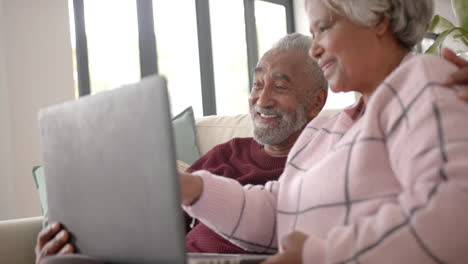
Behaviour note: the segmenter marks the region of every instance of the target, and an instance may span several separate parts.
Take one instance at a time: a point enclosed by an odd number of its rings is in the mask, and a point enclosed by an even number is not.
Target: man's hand
[[[449,76],[445,82],[446,85],[465,85],[465,87],[461,87],[458,92],[459,97],[464,101],[468,101],[468,61],[465,60],[459,57],[452,51],[446,48],[442,49],[442,56],[447,60],[455,64],[460,69]]]
[[[188,173],[183,172],[179,172],[179,180],[181,197],[181,201],[183,205],[192,205],[198,200],[202,193],[203,189],[203,182],[201,178],[201,177]]]
[[[282,238],[282,248],[281,252],[265,260],[262,264],[298,264],[302,263],[302,255],[303,247],[305,242],[308,237],[307,235],[301,232],[294,232]]]
[[[61,227],[61,224],[57,223],[51,223],[47,227],[40,231],[37,237],[37,241],[35,249],[36,259],[36,264],[39,264],[41,260],[47,256],[54,255],[70,254],[74,252],[74,246],[70,243],[68,243],[70,236],[69,232]]]

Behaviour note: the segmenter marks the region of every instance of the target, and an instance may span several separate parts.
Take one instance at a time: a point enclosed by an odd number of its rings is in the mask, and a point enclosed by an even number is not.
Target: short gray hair
[[[295,50],[303,53],[306,58],[306,62],[309,67],[308,71],[314,81],[312,89],[310,89],[306,96],[310,101],[311,97],[316,90],[321,89],[328,90],[328,84],[321,70],[317,64],[309,55],[309,51],[311,47],[312,37],[308,36],[298,33],[292,33],[285,36],[280,39],[273,45],[271,49],[288,50]]]
[[[431,19],[433,15],[434,5],[433,0],[321,0],[325,5],[333,11],[345,16],[356,23],[365,26],[375,26],[380,22],[383,16],[389,19],[391,25],[391,29],[395,36],[402,46],[409,49],[413,47],[423,39],[424,35],[428,28]]]

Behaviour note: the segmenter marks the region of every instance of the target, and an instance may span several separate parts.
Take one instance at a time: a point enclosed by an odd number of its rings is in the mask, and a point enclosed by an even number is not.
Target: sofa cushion
[[[44,217],[43,220],[43,226],[47,225],[48,213],[47,203],[46,188],[45,181],[44,168],[41,166],[34,166],[32,171],[35,184],[36,188],[37,188],[41,205],[42,212]]]
[[[201,154],[204,154],[215,146],[225,142],[235,137],[252,137],[252,126],[251,119],[249,114],[241,114],[243,115],[227,116],[205,116],[196,120],[197,138],[197,144]]]
[[[172,119],[174,136],[177,160],[180,160],[188,164],[191,164],[195,161],[200,158],[200,153],[197,144],[196,139],[195,122],[193,110],[191,106],[183,111],[177,115]]]

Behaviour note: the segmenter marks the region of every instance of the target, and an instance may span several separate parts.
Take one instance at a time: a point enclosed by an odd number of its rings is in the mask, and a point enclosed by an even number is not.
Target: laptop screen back
[[[179,199],[169,102],[165,79],[154,75],[138,83],[44,109],[40,113],[41,140],[43,152],[49,214],[49,220],[62,222],[72,233],[74,243],[80,253],[115,263],[185,263],[185,249],[183,223]]]

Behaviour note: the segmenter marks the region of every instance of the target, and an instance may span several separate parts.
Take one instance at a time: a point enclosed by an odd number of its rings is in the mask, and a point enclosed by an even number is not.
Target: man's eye
[[[258,82],[253,82],[253,86],[252,84],[253,89],[260,89],[260,83]]]
[[[282,90],[286,89],[286,87],[281,85],[275,85],[275,88],[278,89]]]

